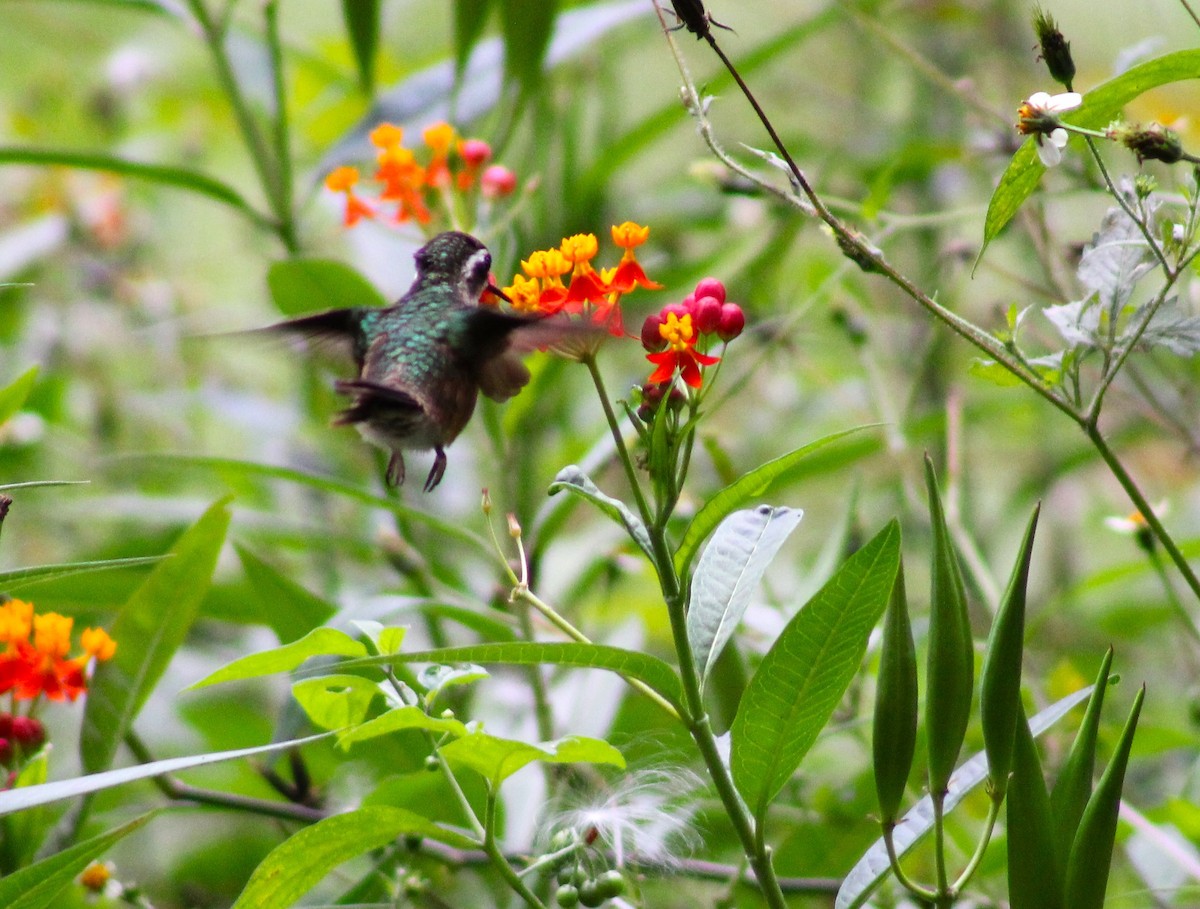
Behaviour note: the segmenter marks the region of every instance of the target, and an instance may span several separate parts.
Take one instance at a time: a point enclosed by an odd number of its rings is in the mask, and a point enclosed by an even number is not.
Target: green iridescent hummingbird
[[[334,425],[354,425],[366,440],[391,452],[386,481],[398,487],[405,479],[404,450],[434,450],[435,459],[424,486],[426,493],[438,486],[447,464],[445,449],[468,424],[480,392],[497,402],[509,399],[528,383],[530,374],[513,345],[514,331],[535,326],[541,319],[510,314],[478,303],[485,289],[507,299],[490,281],[491,254],[479,240],[463,232],[445,232],[434,237],[415,253],[416,279],[408,291],[392,306],[338,309],[273,325],[269,331],[300,335],[318,343],[329,342],[349,353],[358,368],[357,378],[335,382],[335,390],[350,397],[351,403],[335,417]]]

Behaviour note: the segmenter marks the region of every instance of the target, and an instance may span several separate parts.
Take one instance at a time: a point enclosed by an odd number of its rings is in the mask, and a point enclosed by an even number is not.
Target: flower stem
[[[485,814],[485,824],[484,849],[491,859],[493,865],[513,890],[533,909],[546,909],[545,905],[529,888],[509,863],[496,842],[495,831],[497,796],[493,787],[489,784]]]

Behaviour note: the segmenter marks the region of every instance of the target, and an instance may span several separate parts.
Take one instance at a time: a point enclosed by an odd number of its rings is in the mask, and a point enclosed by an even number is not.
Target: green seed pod
[[[1051,794],[1051,806],[1058,833],[1057,839],[1063,846],[1061,860],[1065,863],[1070,845],[1074,841],[1079,823],[1092,792],[1095,758],[1101,714],[1113,657],[1111,646],[1103,658],[1084,717],[1067,758],[1061,767]]]
[[[1013,745],[1020,703],[1020,691],[1027,584],[1033,543],[1041,505],[1035,508],[1027,526],[1020,554],[994,620],[982,666],[980,698],[981,725],[989,767],[989,783],[994,798],[1003,799],[1012,763]]]
[[[607,899],[601,892],[597,881],[593,879],[584,882],[579,889],[579,898],[582,905],[593,909],[603,904]]]
[[[1064,904],[1072,909],[1102,909],[1110,870],[1123,783],[1137,723],[1145,694],[1144,684],[1137,695],[1114,754],[1096,786],[1080,821],[1067,864]]]
[[[931,572],[931,611],[928,641],[928,663],[925,705],[925,729],[927,745],[929,791],[934,799],[943,798],[960,752],[969,720],[974,686],[974,659],[971,632],[962,577],[946,524],[932,461],[926,456],[925,469],[933,534],[933,552]]]
[[[907,607],[903,569],[902,564],[897,575],[884,621],[873,728],[873,758],[875,782],[880,809],[880,820],[885,829],[893,827],[897,818],[913,762],[918,722],[917,662]]]
[[[564,909],[571,909],[578,905],[580,898],[579,889],[572,884],[563,884],[557,889],[555,897],[557,904]]]
[[[1012,765],[1006,801],[1007,853],[1010,909],[1062,909],[1062,867],[1065,856],[1060,848],[1040,759],[1023,707],[1018,700],[1012,758]]]
[[[622,895],[626,888],[626,882],[623,874],[615,869],[611,869],[598,876],[596,883],[598,893],[605,899],[611,899]]]

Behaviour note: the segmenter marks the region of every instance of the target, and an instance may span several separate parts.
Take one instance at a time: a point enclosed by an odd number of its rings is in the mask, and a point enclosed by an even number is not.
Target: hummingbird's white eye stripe
[[[473,283],[486,284],[491,266],[491,257],[489,251],[485,248],[477,251],[470,256],[464,267],[464,276]]]

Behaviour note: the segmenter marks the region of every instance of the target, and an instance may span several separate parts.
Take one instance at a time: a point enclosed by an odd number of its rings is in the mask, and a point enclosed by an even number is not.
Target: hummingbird
[[[452,231],[439,234],[415,252],[416,278],[407,292],[392,306],[344,308],[306,316],[271,326],[267,331],[297,335],[347,351],[358,369],[357,377],[335,381],[335,389],[351,401],[334,419],[334,425],[354,425],[366,440],[390,452],[385,481],[396,487],[405,482],[404,450],[433,450],[436,456],[423,488],[428,493],[440,483],[448,463],[444,449],[463,431],[473,413],[480,392],[495,401],[507,401],[529,382],[530,374],[513,344],[514,333],[542,321],[541,317],[516,315],[478,304],[485,290],[509,300],[489,279],[492,257],[483,243],[467,233]]]

